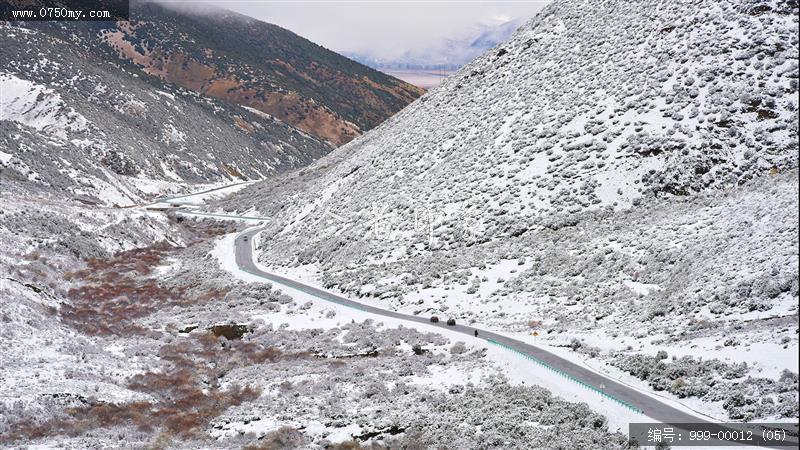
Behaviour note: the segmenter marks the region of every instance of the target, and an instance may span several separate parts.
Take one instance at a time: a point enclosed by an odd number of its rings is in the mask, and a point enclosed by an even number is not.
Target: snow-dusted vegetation
[[[722,402],[722,406],[730,418],[736,420],[752,420],[767,417],[790,419],[796,418],[798,414],[798,375],[785,368],[777,380],[748,376],[749,368],[746,362],[735,364],[726,364],[717,359],[706,360],[698,359],[688,356],[667,360],[667,353],[661,350],[655,357],[638,354],[618,356],[613,364],[647,382],[655,391],[666,391],[681,398],[694,397],[713,402]]]
[[[5,22],[0,26],[0,58],[3,62],[0,78],[0,179],[4,182],[26,182],[28,190],[54,190],[71,199],[110,206],[132,206],[156,192],[175,191],[186,184],[223,183],[233,180],[260,179],[280,171],[301,167],[329,151],[333,147],[271,117],[253,113],[239,106],[212,99],[168,84],[124,64],[102,51],[86,51],[92,43],[72,33],[70,40],[58,33]]]
[[[644,388],[654,388],[675,399],[689,396],[693,407],[720,419],[796,417],[797,395],[773,407],[733,408],[725,396],[664,387],[616,370],[629,355],[655,356],[658,350],[748,367],[731,380],[764,379],[747,397],[771,396],[785,369],[797,374],[798,238],[798,37],[797,4],[783,1],[563,2],[554,2],[505,43],[483,55],[377,129],[301,171],[250,187],[220,206],[229,210],[256,210],[272,218],[259,243],[263,265],[390,308],[421,314],[447,314],[522,336],[538,330],[540,343],[567,349],[574,338],[594,351],[564,353]]]
[[[184,229],[189,245],[182,249],[161,244],[88,261],[86,267],[66,272],[66,293],[4,279],[0,285],[4,297],[18,300],[2,303],[3,341],[15,344],[3,352],[2,398],[15,400],[0,403],[0,433],[3,444],[36,443],[71,447],[126,446],[242,448],[323,447],[329,448],[431,446],[444,441],[455,447],[510,447],[545,446],[556,438],[567,447],[626,447],[625,435],[607,432],[605,418],[583,405],[560,400],[542,388],[510,384],[481,348],[452,341],[440,335],[353,317],[326,305],[301,304],[267,284],[240,282],[223,270],[207,238],[232,229],[194,222]],[[308,321],[320,317],[320,327]],[[21,264],[32,269],[34,261]]]
[[[146,79],[135,65],[120,64],[109,70],[82,57],[81,38],[68,42],[46,30],[0,25],[0,56],[10,61],[0,72],[0,201],[0,446],[172,448],[629,448],[623,425],[649,416],[632,406],[620,414],[594,390],[585,389],[482,337],[457,333],[444,319],[524,340],[681,411],[720,421],[792,421],[798,416],[798,9],[796,1],[562,1],[554,1],[506,42],[487,52],[390,120],[303,169],[254,184],[207,191],[224,180],[254,179],[306,165],[331,147],[268,116]],[[191,219],[188,207],[247,214],[251,223],[267,218],[254,244],[259,266],[385,309],[424,316],[422,323],[381,316],[268,283],[238,266],[234,249],[241,222]],[[158,208],[141,207],[152,197],[191,189],[202,194],[160,201]],[[443,318],[434,329],[427,316]]]

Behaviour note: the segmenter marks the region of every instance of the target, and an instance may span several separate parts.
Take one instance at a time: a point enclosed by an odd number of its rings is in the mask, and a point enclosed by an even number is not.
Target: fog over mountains
[[[519,18],[496,25],[477,24],[470,31],[462,32],[460,37],[445,38],[434,40],[423,48],[407,50],[402,56],[390,58],[376,56],[366,53],[343,51],[342,54],[361,63],[380,70],[406,70],[449,71],[456,70],[474,59],[489,49],[507,40],[526,20]]]

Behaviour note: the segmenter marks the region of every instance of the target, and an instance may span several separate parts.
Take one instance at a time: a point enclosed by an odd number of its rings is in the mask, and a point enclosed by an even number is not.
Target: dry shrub
[[[348,364],[344,361],[339,359],[332,359],[328,361],[329,366],[333,369],[335,369],[343,367],[347,365]]]
[[[354,440],[349,440],[343,442],[332,445],[329,449],[342,450],[359,450],[363,448],[360,443]]]
[[[387,447],[377,443],[363,444],[356,440],[349,440],[331,445],[328,449],[333,450],[383,450],[387,449]]]
[[[38,250],[34,250],[28,253],[29,254],[24,255],[24,259],[30,261],[36,261],[40,259],[41,258],[41,254]]]
[[[87,268],[81,270],[67,273],[72,277],[87,281],[100,281],[112,274],[120,275],[135,272],[144,275],[149,274],[154,266],[160,265],[165,256],[173,254],[180,250],[165,241],[162,241],[151,246],[120,252],[109,258],[93,258],[86,261]]]
[[[294,449],[302,447],[306,444],[306,438],[300,431],[290,426],[283,426],[277,430],[267,433],[255,443],[250,444],[244,447],[244,450],[273,450]]]
[[[78,436],[95,429],[115,427],[131,428],[153,434],[159,446],[168,445],[166,439],[206,439],[204,430],[212,420],[228,408],[257,398],[261,391],[249,386],[233,386],[223,391],[218,380],[233,368],[291,358],[307,357],[303,354],[286,355],[278,349],[243,340],[222,342],[210,333],[202,334],[194,333],[161,347],[158,353],[163,363],[161,369],[132,376],[128,381],[131,389],[153,395],[153,400],[119,404],[98,402],[53,412],[54,416],[44,421],[24,420],[12,425],[8,433],[0,437],[0,444],[60,435]],[[93,335],[144,335],[153,333],[135,324],[135,320],[161,309],[205,302],[224,297],[228,292],[227,288],[210,290],[188,299],[188,288],[165,285],[149,277],[154,267],[162,263],[165,257],[181,251],[164,242],[150,247],[123,252],[112,257],[88,260],[86,269],[65,274],[65,278],[78,285],[68,291],[69,304],[63,304],[59,312],[62,319],[80,331]],[[197,240],[230,232],[230,225],[204,225],[193,227]]]
[[[296,358],[301,356],[285,354],[278,349],[251,342],[236,341],[232,342],[224,341],[210,333],[180,338],[177,342],[165,345],[159,350],[159,355],[166,364],[159,370],[137,374],[129,379],[128,387],[133,390],[152,395],[154,401],[140,401],[123,404],[98,403],[64,410],[60,416],[39,424],[25,421],[14,425],[9,435],[0,438],[0,442],[12,442],[24,439],[34,439],[57,435],[77,436],[93,429],[115,427],[130,427],[146,433],[166,433],[178,439],[202,439],[206,437],[204,431],[212,420],[228,408],[258,398],[260,391],[250,386],[240,387],[234,385],[222,391],[218,380],[234,368],[260,363],[276,361],[281,358]]]
[[[193,243],[233,232],[239,231],[244,228],[235,222],[225,221],[219,221],[212,219],[208,219],[188,218],[184,216],[179,216],[173,212],[169,212],[168,217],[173,225],[180,228],[184,233],[187,240]]]
[[[169,432],[163,432],[158,435],[148,447],[152,450],[165,450],[174,447],[173,440],[173,436]]]
[[[213,418],[217,417],[229,407],[253,400],[260,396],[260,391],[249,387],[234,387],[226,391],[213,390],[205,394],[200,386],[182,383],[174,389],[166,391],[178,396],[173,400],[166,396],[155,402],[140,401],[123,404],[111,404],[101,403],[79,408],[70,408],[64,411],[67,415],[38,424],[24,422],[13,425],[9,434],[0,441],[12,442],[24,439],[30,440],[58,435],[79,436],[90,430],[114,427],[132,427],[142,432],[151,433],[157,430],[164,430],[173,436],[184,439],[205,439],[204,430]]]
[[[298,359],[307,357],[306,353],[285,354],[278,348],[265,346],[259,343],[247,341],[229,341],[217,337],[210,332],[205,334],[193,335],[193,338],[180,339],[173,343],[162,346],[159,350],[159,356],[162,360],[170,362],[177,367],[192,367],[196,365],[196,361],[202,361],[213,362],[217,372],[229,370],[233,368],[269,362],[274,362],[279,359],[288,358]],[[227,350],[221,345],[224,341]],[[207,371],[212,369],[202,368]]]
[[[179,286],[167,286],[155,279],[147,277],[167,257],[183,250],[165,241],[150,246],[122,252],[108,258],[96,258],[88,260],[85,269],[65,273],[64,278],[78,285],[67,292],[70,303],[62,306],[61,313],[62,319],[80,331],[92,335],[129,335],[146,334],[147,330],[135,325],[134,320],[148,315],[160,309],[207,302],[226,296],[228,288],[210,289],[192,298],[188,298],[187,287]],[[191,246],[215,236],[235,231],[235,225],[213,221],[188,221],[181,226]]]
[[[67,408],[62,416],[39,423],[28,421],[19,422],[11,426],[8,434],[0,437],[0,442],[13,442],[23,439],[32,440],[56,435],[77,436],[90,429],[119,423],[132,422],[138,418],[149,414],[151,406],[149,402],[134,402],[123,405],[105,404],[101,403],[77,408]]]
[[[167,286],[148,276],[166,257],[180,251],[166,243],[160,243],[150,247],[122,252],[108,259],[93,259],[88,261],[86,269],[66,274],[65,278],[80,284],[67,292],[70,303],[62,305],[61,316],[64,321],[82,332],[92,335],[134,335],[147,334],[146,330],[134,324],[134,320],[148,315],[160,309],[206,302],[222,297],[229,292],[227,288],[209,290],[193,298],[188,297],[187,288],[182,286]]]
[[[227,373],[236,368],[286,359],[307,358],[307,353],[286,354],[279,349],[248,341],[229,341],[209,333],[187,336],[165,345],[159,351],[159,357],[168,364],[160,371],[153,371],[136,375],[130,379],[129,387],[134,390],[150,394],[159,399],[159,408],[154,416],[171,432],[179,437],[198,437],[203,428],[230,406],[253,400],[259,396],[260,392],[248,386],[243,387],[233,386],[225,391],[219,391],[219,381]],[[191,430],[190,434],[180,430]]]

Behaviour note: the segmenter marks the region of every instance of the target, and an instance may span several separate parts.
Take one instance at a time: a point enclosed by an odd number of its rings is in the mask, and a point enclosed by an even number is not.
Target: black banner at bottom
[[[629,428],[629,438],[639,446],[657,446],[661,445],[673,447],[684,446],[755,446],[779,448],[798,448],[798,424],[794,423],[677,423],[673,424],[657,423],[630,423]]]

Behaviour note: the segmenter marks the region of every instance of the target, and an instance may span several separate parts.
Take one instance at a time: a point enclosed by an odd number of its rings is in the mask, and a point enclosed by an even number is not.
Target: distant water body
[[[408,69],[403,70],[383,69],[379,69],[383,72],[392,76],[425,89],[429,89],[438,86],[444,78],[454,73],[455,71],[414,70]]]

